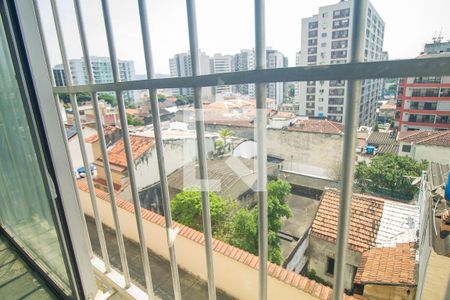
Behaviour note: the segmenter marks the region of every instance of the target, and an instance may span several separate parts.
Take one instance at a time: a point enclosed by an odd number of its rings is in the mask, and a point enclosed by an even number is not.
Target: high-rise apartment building
[[[254,50],[250,49],[243,49],[238,53],[234,55],[234,61],[235,71],[247,71],[255,69],[255,54]],[[236,85],[234,91],[243,95],[247,95],[251,98],[255,98],[255,84],[242,84]]]
[[[339,64],[348,62],[352,43],[352,14],[353,0],[348,0],[332,5],[320,7],[318,14],[302,20],[301,50],[300,61],[301,66],[316,65]],[[317,81],[300,82],[299,87],[299,95],[295,101],[299,102],[300,114],[309,116],[324,117],[334,121],[343,122],[344,108],[347,91],[347,83],[343,80],[334,80],[332,81]],[[366,12],[364,54],[364,61],[378,61],[384,58],[383,52],[384,22],[371,3],[369,1]],[[360,125],[372,125],[376,118],[376,102],[381,98],[383,89],[382,79],[375,80],[363,80],[359,120]]]
[[[91,62],[95,83],[97,84],[113,82],[113,73],[109,57],[103,57],[91,56]],[[83,85],[88,84],[88,80],[87,73],[83,58],[79,59],[73,59],[69,60],[69,65],[72,77],[73,85]],[[135,80],[135,74],[134,61],[126,60],[119,60],[118,65],[119,65],[120,79],[122,81],[128,81]],[[53,72],[55,79],[56,86],[62,86],[66,85],[65,75],[62,63],[53,67]],[[124,97],[125,100],[134,101],[135,95],[134,91],[123,91]],[[115,96],[115,93],[111,93],[112,96]]]
[[[268,48],[266,51],[266,69],[281,68],[288,66],[288,62],[287,58],[279,51]],[[286,92],[285,88],[286,84],[282,82],[272,82],[266,84],[267,93],[266,93],[268,98],[274,99],[277,106],[281,105],[285,96]]]
[[[255,69],[255,53],[253,49],[243,49],[238,53],[234,55],[234,64],[235,68],[234,71],[247,71]],[[266,51],[266,68],[282,68],[288,66],[288,62],[287,57],[280,52],[272,49],[268,47]],[[281,104],[286,93],[286,84],[282,83],[268,83],[266,86],[266,95],[267,97],[275,100],[277,105]],[[249,95],[249,97],[254,98],[255,96],[255,84],[242,84],[236,86],[234,90],[236,92],[245,95]]]
[[[185,77],[192,76],[192,69],[191,56],[189,52],[185,53],[175,54],[173,58],[169,59],[170,71],[170,77]],[[199,66],[200,75],[205,75],[211,73],[211,64],[210,57],[203,52],[199,52]],[[176,94],[186,96],[193,96],[193,88],[181,88],[179,89],[174,89],[172,94]],[[202,99],[212,99],[212,87],[203,87],[202,90]]]
[[[233,72],[235,68],[234,63],[234,57],[231,55],[214,54],[213,59],[212,57],[210,65],[211,67],[211,73],[224,73]],[[228,85],[220,85],[222,86],[217,86],[213,87],[213,90],[215,94],[220,94],[231,93],[232,91],[232,86]]]
[[[418,130],[439,130],[450,129],[450,76],[429,76],[427,77],[410,77],[399,80],[397,102],[397,107],[395,124],[399,131]],[[450,51],[445,53],[427,54],[422,55],[418,58],[431,57],[429,56],[450,57]],[[437,43],[432,49],[440,48]],[[424,50],[427,51],[427,46]]]

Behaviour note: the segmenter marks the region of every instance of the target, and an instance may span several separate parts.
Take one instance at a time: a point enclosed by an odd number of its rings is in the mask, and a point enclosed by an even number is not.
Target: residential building
[[[144,208],[150,209],[159,213],[163,212],[158,170],[158,163],[154,138],[152,132],[142,133],[130,135],[130,142],[132,149],[135,163],[136,183],[141,203]],[[194,132],[166,130],[163,134],[163,142],[165,146],[165,155],[167,162],[165,171],[169,174],[187,164],[191,163],[197,159],[196,140]],[[131,201],[132,197],[129,183],[128,170],[125,153],[123,140],[119,140],[108,152],[114,184],[116,191],[124,199]],[[97,168],[97,176],[94,180],[98,189],[107,190],[107,183],[101,155],[98,152],[94,154],[96,158],[94,162]],[[217,135],[207,135],[205,142],[207,152],[213,151],[214,147],[213,138]],[[97,150],[98,139],[93,141],[93,148]]]
[[[311,17],[302,19],[301,50],[300,62],[302,66],[336,64],[341,64],[349,61],[353,38],[352,31],[352,11],[353,0],[348,0],[319,8],[319,13]],[[345,101],[347,97],[347,82],[343,80],[334,80],[330,81],[310,81],[300,82],[299,95],[297,99],[300,105],[300,115],[326,117],[332,121],[343,122]],[[365,25],[364,61],[378,61],[383,60],[387,57],[383,52],[384,29],[385,23],[372,4],[368,2]],[[383,83],[382,79],[371,80],[365,79],[362,84],[362,94],[360,104],[359,125],[372,125],[376,119],[376,102],[382,97]]]
[[[404,156],[408,156],[419,161],[425,160],[430,162],[434,162],[444,164],[450,164],[450,130],[443,131],[415,131],[399,132],[397,139],[399,144],[399,150],[398,154]]]
[[[255,168],[256,160],[233,156],[223,158],[211,159],[207,161],[208,165],[208,177],[210,181],[210,190],[215,192],[226,199],[238,200],[239,204],[244,207],[253,207],[256,203],[255,191],[252,188],[256,182],[257,178],[257,174]],[[188,188],[198,187],[199,169],[197,162],[192,162],[172,172],[168,177],[168,181],[170,198],[173,199],[179,193]],[[269,176],[276,177],[278,168],[277,164],[272,163],[268,163],[267,169]]]
[[[372,256],[374,253],[365,253],[376,248],[375,253],[385,253],[384,247],[402,247],[400,244],[417,242],[417,232],[419,228],[419,206],[361,194],[353,194],[351,205],[350,224],[347,255],[346,260],[344,286],[346,290],[353,290],[353,284],[356,274],[365,274],[363,269],[366,264],[373,264],[373,261],[366,262],[367,256]],[[332,283],[335,270],[334,266],[336,255],[336,246],[338,227],[338,216],[340,197],[340,191],[333,189],[327,189],[322,196],[316,215],[312,223],[309,239],[309,245],[305,254],[308,258],[308,270],[314,270],[318,277],[327,282]],[[384,260],[384,265],[379,264],[373,267],[379,272],[384,271],[385,276],[397,281],[398,284],[400,278],[393,278],[396,269],[393,269],[388,260]],[[405,259],[408,265],[401,271],[407,273],[408,282],[404,285],[416,285],[410,281],[415,281],[410,269],[415,270],[415,262]],[[369,283],[360,276],[355,278],[358,283]]]
[[[93,70],[94,80],[95,84],[108,83],[113,82],[113,76],[111,64],[109,57],[105,57],[91,56],[91,65]],[[79,59],[70,59],[69,63],[72,79],[74,85],[84,85],[88,84],[88,78],[86,69],[83,58]],[[128,60],[120,60],[118,61],[120,77],[120,81],[128,81],[135,80],[135,74],[134,61]],[[66,84],[64,69],[61,63],[53,68],[53,72],[56,86],[65,86]],[[135,91],[124,91],[123,94],[125,100],[134,101],[135,97]],[[115,93],[111,93],[107,93],[115,97]]]
[[[296,57],[295,66],[297,67],[302,65],[301,62],[301,51],[297,51],[299,52],[296,52]],[[295,82],[294,85],[295,85],[295,89],[294,98],[296,99],[300,98],[299,97],[300,82]],[[295,111],[297,112],[300,110],[298,109]],[[298,106],[298,102],[297,100],[297,104]]]
[[[414,243],[400,243],[393,246],[373,248],[363,253],[355,275],[354,284],[355,294],[361,295],[366,299],[398,299],[411,300],[415,299],[416,293],[416,252]]]
[[[204,299],[208,293],[222,300],[263,298],[272,299],[353,299],[340,288],[348,268],[347,260],[338,260],[343,266],[334,268],[335,289],[275,264],[253,254],[211,237],[207,210],[201,210],[205,219],[203,233],[173,221],[166,210],[164,216],[142,207],[135,192],[132,202],[116,194],[113,186],[107,192],[94,186],[89,171],[86,177],[75,181],[68,149],[66,136],[55,98],[56,94],[106,90],[103,84],[63,88],[55,86],[50,78],[46,49],[52,49],[40,20],[55,26],[59,45],[66,41],[81,41],[81,45],[75,43],[74,47],[82,49],[84,57],[90,57],[83,28],[92,30],[92,26],[85,26],[82,12],[89,8],[78,1],[66,11],[76,15],[79,31],[61,30],[58,1],[52,1],[52,6],[32,5],[25,1],[0,1],[0,96],[0,141],[0,299],[145,299],[149,298]],[[430,255],[419,255],[416,299],[448,299],[449,258],[431,250],[428,244],[442,238],[433,230],[434,213],[430,205],[435,203],[423,174],[418,203],[428,203],[426,209],[420,210],[420,222],[430,220],[428,230],[415,229],[414,217],[399,223],[397,218],[405,214],[404,206],[391,215],[389,206],[383,205],[381,221],[370,223],[381,211],[376,203],[371,206],[368,213],[361,213],[356,237],[366,240],[391,237],[378,232],[394,232],[407,226],[419,237],[418,251]],[[123,146],[110,166],[116,173],[107,177],[108,186],[113,185],[119,170],[127,169],[130,174],[151,159],[161,158],[161,152],[148,158],[149,150],[136,161],[133,155],[140,156],[148,147],[140,142],[137,150],[129,141],[126,122],[121,124],[124,137]],[[382,62],[386,76],[427,76],[431,68],[441,75],[450,75],[450,59],[440,58],[433,60],[409,60],[406,69],[396,69],[397,61]],[[333,214],[325,212],[325,225],[334,226],[333,241],[344,238],[355,221],[342,209],[336,208],[337,196],[332,200]],[[99,25],[104,20],[108,47],[115,66],[113,30],[117,24],[109,13],[107,1],[102,1],[103,14],[97,16]],[[176,77],[160,81],[135,80],[129,85],[138,90],[147,89],[152,81],[155,88],[169,86],[176,88],[184,87]],[[274,147],[284,144],[266,137],[268,129],[260,122],[247,121],[248,128],[261,133],[259,139]],[[330,65],[316,73],[304,71],[305,80],[312,80],[319,74],[330,81],[339,68]],[[170,165],[170,146],[150,137],[166,155],[166,160],[158,159],[158,166],[162,171]],[[270,83],[287,79],[270,70],[255,70],[252,76],[264,76]],[[350,64],[344,78],[352,82],[364,76],[359,66]],[[353,165],[353,135],[343,141],[343,147],[349,157],[345,167]],[[147,19],[141,7],[142,40],[148,41]],[[269,233],[260,231],[259,249],[267,251]],[[258,156],[258,177],[265,177],[266,157]],[[259,219],[249,219],[261,228],[270,221],[265,213]],[[347,254],[347,243],[339,243],[331,248],[337,253]],[[109,91],[122,92],[124,85],[114,83],[106,85]],[[188,6],[189,25],[195,24],[195,10]],[[353,176],[341,177],[342,185],[352,187]],[[237,84],[243,83],[241,74],[229,74],[230,79]],[[343,148],[319,144],[310,151],[322,148],[335,150]],[[255,9],[256,20],[265,19],[264,10]],[[255,32],[264,35],[264,28],[258,21],[255,26]],[[369,73],[378,70],[371,64],[361,64]],[[89,169],[90,162],[81,146],[84,165]],[[263,203],[268,193],[263,189],[257,193]],[[83,136],[82,126],[76,117],[79,138]],[[255,46],[264,50],[263,39],[257,39]],[[209,169],[204,160],[198,160],[199,168]],[[355,228],[350,230],[350,243],[354,244]],[[190,42],[195,45],[195,31],[191,28]],[[194,77],[198,84],[208,84],[202,77]],[[101,130],[103,125],[98,115],[96,125]],[[129,185],[136,191],[136,182],[129,179]],[[160,184],[167,192],[168,185],[163,179]],[[206,139],[207,135],[199,132],[198,140]],[[109,148],[101,137],[101,149]],[[86,63],[86,69],[92,74],[92,66]],[[138,43],[130,43],[127,47],[139,47]],[[276,130],[281,136],[289,130]],[[110,156],[102,150],[104,161]],[[61,47],[62,57],[66,57],[65,48]],[[395,272],[410,272],[402,267]],[[155,126],[155,134],[164,134]],[[124,110],[120,110],[122,119],[126,118]],[[155,175],[144,168],[145,175]],[[322,142],[310,139],[311,145]],[[329,248],[319,253],[327,255]],[[362,15],[358,10],[354,19]],[[316,151],[319,157],[324,157],[323,153]],[[221,78],[213,74],[209,78]],[[196,124],[204,125],[203,119]]]
[[[213,58],[211,58],[211,73],[226,73],[233,72],[235,67],[234,66],[234,57],[231,55],[214,54]],[[231,85],[227,85],[225,86],[217,86],[213,87],[213,90],[215,94],[228,94],[232,93],[232,87]]]
[[[437,130],[450,129],[450,76],[429,76],[425,77],[410,77],[402,79],[399,82],[397,101],[397,107],[395,124],[399,131],[418,130]],[[450,57],[450,51],[438,54],[427,54],[419,56],[418,59],[430,57]]]
[[[442,42],[442,36],[438,36],[433,38],[433,42],[431,43],[426,43],[424,47],[424,54],[436,54],[444,52],[450,52],[450,41],[448,41]]]
[[[266,89],[267,89],[266,93],[268,98],[275,99],[277,107],[283,103],[284,98],[287,93],[287,83],[279,82],[271,82],[266,84]],[[288,65],[287,57],[286,57],[279,51],[268,48],[266,51],[266,68],[270,69],[287,67]]]
[[[379,132],[372,132],[367,139],[366,144],[367,146],[371,146],[375,147],[374,154],[393,153],[398,154],[399,148],[399,143],[396,138],[397,138],[397,134],[395,131],[387,132],[383,132],[377,131]]]
[[[53,69],[53,74],[55,81],[55,85],[58,86],[66,86],[65,77],[64,69],[62,64],[58,64],[60,65],[56,65]]]
[[[239,53],[234,55],[235,67],[235,71],[239,72],[240,71],[247,71],[255,69],[255,55],[254,50],[250,49],[242,49]],[[240,84],[235,86],[235,92],[239,93],[243,95],[247,95],[251,98],[255,98],[255,84]]]
[[[191,56],[189,52],[176,54],[171,58],[169,59],[170,73],[170,77],[185,77],[192,76],[192,69]],[[205,75],[211,73],[211,60],[209,56],[199,50],[199,75]],[[177,89],[173,89],[172,94],[174,95],[193,96],[193,88],[181,88]],[[212,100],[212,87],[203,87],[201,95],[202,99]]]

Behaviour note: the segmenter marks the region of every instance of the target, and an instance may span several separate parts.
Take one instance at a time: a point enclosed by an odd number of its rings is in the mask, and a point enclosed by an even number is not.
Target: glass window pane
[[[55,220],[52,213],[51,200],[45,188],[44,181],[38,162],[36,151],[32,138],[15,73],[2,21],[0,27],[0,142],[0,223],[33,257],[66,293],[70,294],[68,270],[64,259],[60,241],[56,229]]]

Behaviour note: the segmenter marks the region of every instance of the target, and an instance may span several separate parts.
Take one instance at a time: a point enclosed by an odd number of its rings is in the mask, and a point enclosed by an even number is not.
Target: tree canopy
[[[428,164],[426,161],[418,162],[411,158],[390,153],[386,153],[373,158],[369,165],[364,161],[358,163],[355,174],[355,180],[358,187],[363,191],[369,191],[382,193],[409,199],[413,197],[417,190],[417,187],[413,186],[412,183],[413,179],[420,176],[422,171],[426,169]]]
[[[171,209],[174,220],[199,231],[203,231],[201,193],[198,189],[189,189],[177,194],[171,201]],[[216,235],[220,231],[223,224],[229,216],[233,208],[233,202],[225,200],[217,194],[213,192],[209,192],[209,196],[211,216],[212,228],[213,235]]]
[[[99,93],[98,95],[98,99],[104,101],[108,103],[112,106],[117,106],[117,101],[115,97],[109,94],[105,93]],[[91,101],[91,97],[89,93],[83,92],[81,93],[77,93],[76,96],[78,105],[79,104],[86,102]],[[65,93],[61,93],[60,95],[59,93],[59,98],[65,103],[70,103],[70,99],[69,94]]]
[[[212,230],[214,237],[246,251],[258,255],[258,206],[251,209],[243,208],[239,208],[236,201],[224,199],[215,193],[209,192],[211,211]],[[291,211],[286,202],[285,198],[290,192],[291,186],[286,182],[281,180],[271,181],[268,185],[268,228],[269,260],[280,265],[283,260],[281,255],[280,242],[277,234],[281,227],[282,218],[288,218],[292,215]],[[192,228],[202,231],[203,227],[202,218],[201,193],[196,189],[188,189],[176,195],[171,202],[171,206],[173,218],[177,221]]]
[[[144,125],[144,121],[137,117],[131,114],[126,113],[127,119],[127,123],[130,125],[136,126],[140,126]]]

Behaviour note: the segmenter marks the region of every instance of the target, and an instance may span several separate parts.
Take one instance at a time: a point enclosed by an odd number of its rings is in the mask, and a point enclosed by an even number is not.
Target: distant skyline
[[[385,21],[384,51],[388,51],[390,59],[413,58],[421,52],[425,43],[430,42],[436,33],[442,33],[444,40],[450,39],[449,0],[430,0],[426,1],[416,0],[371,0],[373,5]],[[230,0],[226,1],[196,0],[199,43],[200,49],[212,57],[215,53],[234,54],[243,49],[254,48],[254,9],[252,0]],[[148,9],[155,73],[169,74],[169,60],[174,54],[189,51],[189,46],[185,0],[148,0]],[[266,45],[281,52],[289,58],[289,66],[295,66],[295,53],[300,50],[301,19],[318,13],[318,7],[337,3],[340,0],[311,0],[307,1],[289,0],[266,0]],[[145,74],[145,68],[139,21],[139,17],[137,1],[112,0],[110,4],[118,58],[135,61],[136,74]],[[91,56],[108,56],[108,54],[100,1],[81,0]],[[82,54],[72,1],[58,1],[65,40],[69,58],[80,58]],[[61,63],[49,0],[38,0],[40,8],[52,66]]]

